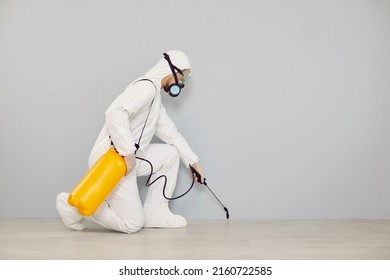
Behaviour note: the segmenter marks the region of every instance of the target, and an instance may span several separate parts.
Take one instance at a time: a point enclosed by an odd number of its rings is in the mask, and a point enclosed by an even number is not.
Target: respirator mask
[[[186,74],[180,69],[174,65],[172,63],[168,54],[164,52],[164,57],[167,61],[172,72],[175,82],[176,83],[174,83],[168,87],[164,87],[164,89],[169,95],[173,97],[177,97],[180,93],[182,88],[184,88],[184,83],[191,77],[190,73],[186,73]],[[181,80],[178,79],[177,73],[178,73],[182,76]]]

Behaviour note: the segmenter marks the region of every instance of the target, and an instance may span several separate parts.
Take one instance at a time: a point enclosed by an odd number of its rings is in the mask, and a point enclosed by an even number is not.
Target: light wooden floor
[[[313,221],[188,221],[188,227],[184,229],[143,229],[135,234],[124,234],[106,230],[93,225],[82,232],[67,230],[59,219],[0,219],[0,259],[153,259],[223,259],[266,259],[270,260],[279,259],[289,260],[294,259],[306,260],[315,259],[390,259],[390,220]]]

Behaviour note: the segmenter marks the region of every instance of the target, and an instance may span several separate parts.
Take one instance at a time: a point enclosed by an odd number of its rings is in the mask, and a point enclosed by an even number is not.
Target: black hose
[[[166,175],[161,175],[154,180],[155,181],[150,182],[151,178],[151,177],[153,174],[153,166],[151,162],[146,159],[138,157],[135,158],[146,162],[150,165],[151,171],[146,183],[146,187],[149,187],[161,178],[164,178],[164,182],[163,193],[164,198],[168,200],[173,200],[178,199],[184,196],[185,195],[193,188],[195,180],[195,176],[193,179],[192,183],[190,187],[187,191],[180,195],[175,197],[168,198],[165,193],[166,186],[167,182],[167,178]]]

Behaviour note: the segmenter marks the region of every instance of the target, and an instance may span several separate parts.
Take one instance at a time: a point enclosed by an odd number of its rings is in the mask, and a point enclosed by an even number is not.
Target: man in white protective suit
[[[168,206],[168,201],[163,195],[164,179],[158,180],[149,187],[143,206],[138,193],[137,177],[150,175],[150,167],[147,162],[136,159],[135,154],[152,162],[154,172],[151,178],[152,182],[161,175],[166,175],[167,181],[165,192],[166,197],[172,197],[178,174],[180,159],[187,167],[192,166],[201,176],[203,182],[204,176],[198,162],[198,157],[191,149],[168,115],[162,103],[160,90],[163,89],[172,96],[177,96],[180,92],[190,75],[190,63],[187,57],[183,52],[175,50],[165,53],[163,58],[147,73],[130,84],[114,101],[107,110],[105,123],[92,149],[89,159],[90,168],[113,144],[120,155],[124,157],[127,167],[126,174],[92,216],[81,216],[76,208],[67,204],[69,193],[61,193],[57,195],[56,207],[65,226],[74,230],[83,230],[86,226],[88,221],[116,231],[127,233],[135,233],[143,227],[172,228],[179,228],[186,227],[187,223],[184,217],[172,213]],[[154,135],[167,144],[150,144]]]

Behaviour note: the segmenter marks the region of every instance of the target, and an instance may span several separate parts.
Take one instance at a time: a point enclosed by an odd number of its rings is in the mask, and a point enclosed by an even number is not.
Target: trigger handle
[[[195,170],[197,169],[194,169],[190,164],[190,168],[192,172],[195,176],[196,177],[198,182],[201,184],[203,184],[201,181],[201,175]]]

